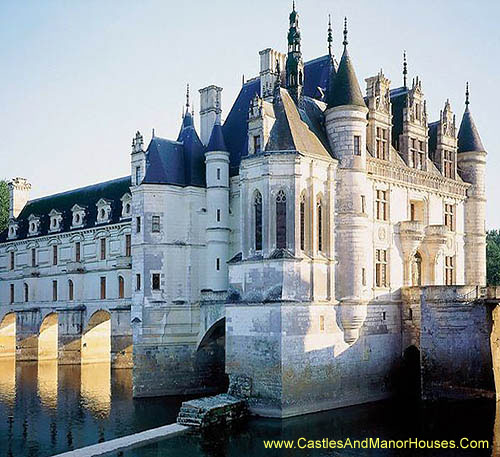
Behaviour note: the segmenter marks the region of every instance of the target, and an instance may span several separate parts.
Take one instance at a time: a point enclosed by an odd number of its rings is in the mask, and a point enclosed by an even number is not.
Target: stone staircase
[[[214,425],[222,425],[229,422],[243,418],[248,414],[247,404],[245,400],[226,394],[220,394],[215,396],[201,398],[183,402],[177,420],[177,424],[198,428],[202,428]]]

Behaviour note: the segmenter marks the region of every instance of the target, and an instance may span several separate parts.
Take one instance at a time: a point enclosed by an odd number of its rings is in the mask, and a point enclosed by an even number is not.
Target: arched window
[[[318,247],[318,251],[321,252],[323,251],[323,209],[322,200],[320,196],[317,201],[317,229]]]
[[[74,287],[73,282],[72,280],[68,280],[68,297],[69,301],[73,301],[74,299]]]
[[[25,283],[24,286],[24,301],[27,302],[29,301],[29,288],[28,284]]]
[[[277,195],[276,200],[276,248],[286,248],[286,195],[283,190],[280,190]]]
[[[306,218],[306,203],[305,194],[302,194],[300,202],[300,249],[304,251],[305,249],[305,240]]]
[[[124,278],[121,276],[119,276],[118,279],[119,298],[124,298]]]
[[[255,251],[262,251],[262,198],[261,193],[257,191],[254,198],[254,205],[255,239]]]

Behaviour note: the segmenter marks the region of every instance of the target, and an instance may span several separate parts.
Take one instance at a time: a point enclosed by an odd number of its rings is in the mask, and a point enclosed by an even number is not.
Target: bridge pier
[[[83,323],[83,315],[84,307],[74,309],[57,309],[58,317],[58,363],[61,365],[70,365],[75,364],[77,365],[81,363],[81,342]]]
[[[38,361],[38,339],[39,331],[42,321],[41,313],[39,308],[32,309],[26,309],[16,310],[16,361]]]
[[[132,368],[133,364],[133,353],[132,355],[133,340],[132,331],[130,323],[130,307],[116,308],[110,309],[111,321],[111,364],[112,368]]]

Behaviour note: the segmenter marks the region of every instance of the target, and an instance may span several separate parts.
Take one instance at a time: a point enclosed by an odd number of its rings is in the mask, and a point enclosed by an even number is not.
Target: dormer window
[[[39,234],[40,232],[40,219],[39,217],[32,214],[28,218],[28,235],[30,236],[34,236]]]
[[[83,227],[85,221],[86,209],[86,208],[77,204],[76,204],[71,208],[72,214],[72,223],[71,228],[79,228]]]
[[[102,198],[96,203],[97,209],[97,222],[98,224],[105,223],[109,222],[109,221],[111,217],[111,201],[103,198]]]
[[[8,239],[13,239],[17,238],[18,234],[18,224],[15,220],[11,219],[13,220],[9,221],[8,234]]]
[[[123,219],[132,217],[131,216],[131,199],[132,201],[131,194],[127,193],[122,196],[121,200],[122,204],[122,211],[121,218]]]
[[[61,230],[62,214],[62,213],[54,209],[49,213],[50,222],[50,226],[49,231],[52,232],[56,232]]]

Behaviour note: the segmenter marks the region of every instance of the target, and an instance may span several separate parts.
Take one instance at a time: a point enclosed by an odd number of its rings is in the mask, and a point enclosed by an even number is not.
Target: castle
[[[0,301],[3,315],[37,309],[37,324],[17,333],[17,353],[35,353],[35,346],[20,342],[49,313],[59,313],[59,357],[78,362],[78,336],[100,308],[109,310],[112,328],[122,332],[112,345],[113,359],[133,368],[135,396],[206,393],[222,386],[229,375],[229,390],[249,396],[251,408],[258,414],[281,417],[386,398],[392,393],[387,377],[408,346],[420,347],[418,302],[404,299],[419,286],[446,286],[438,290],[485,285],[485,151],[470,112],[468,87],[465,112],[458,131],[450,103],[446,100],[437,121],[429,123],[422,82],[418,77],[408,83],[405,59],[402,87],[391,88],[391,81],[381,72],[366,79],[366,95],[362,94],[349,51],[346,21],[340,63],[333,56],[332,29],[328,29],[328,55],[303,62],[298,14],[294,7],[289,17],[288,53],[267,49],[260,52],[260,75],[244,82],[234,104],[222,123],[221,88],[213,85],[200,89],[200,129],[198,134],[188,95],[179,135],[175,141],[153,136],[147,148],[139,131],[132,141],[131,176],[29,201],[29,183],[20,177],[11,181],[10,223],[0,239]],[[65,309],[73,312],[71,319],[63,317]],[[26,321],[16,317],[19,330]]]

